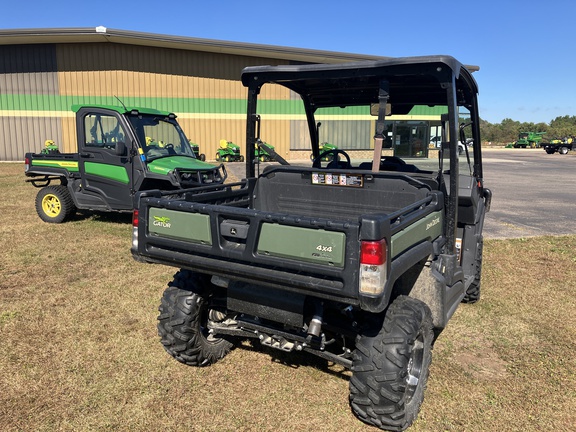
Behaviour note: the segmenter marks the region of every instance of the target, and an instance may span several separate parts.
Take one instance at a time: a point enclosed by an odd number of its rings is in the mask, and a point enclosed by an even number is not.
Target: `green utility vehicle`
[[[105,211],[132,212],[134,195],[140,191],[150,189],[173,190],[224,183],[227,174],[223,166],[217,167],[201,161],[196,158],[187,138],[178,124],[175,114],[152,109],[109,106],[84,106],[76,105],[71,108],[76,112],[77,153],[60,153],[53,141],[47,140],[45,149],[40,153],[26,153],[25,158],[25,174],[35,187],[41,188],[36,197],[36,211],[44,222],[59,223],[64,222],[78,209]]]
[[[164,349],[177,360],[190,366],[206,366],[224,357],[238,341],[249,338],[284,352],[309,353],[351,369],[349,402],[354,413],[363,421],[386,430],[404,430],[414,421],[422,403],[432,357],[432,346],[461,302],[476,302],[480,295],[484,217],[490,206],[491,192],[484,185],[480,140],[476,81],[462,64],[450,56],[427,56],[352,63],[250,67],[243,70],[242,81],[248,89],[246,155],[246,179],[221,186],[165,192],[159,190],[140,192],[135,209],[132,250],[135,260],[178,267],[161,300],[158,329]],[[258,112],[258,100],[262,87],[280,85],[301,97],[306,120],[295,117],[285,128],[311,146],[314,162],[293,166],[279,156],[262,170],[253,154],[266,115]],[[424,106],[442,106],[446,113],[441,116],[442,142],[438,149],[428,149],[429,127],[398,118]],[[329,132],[338,148],[321,153],[319,147],[318,119]],[[353,160],[347,151],[372,147],[372,160]],[[471,136],[472,144],[459,158],[458,141],[464,141]],[[273,128],[278,119],[270,119]]]
[[[563,155],[568,154],[569,151],[574,149],[576,141],[576,136],[571,135],[566,137],[562,139],[553,139],[548,142],[542,142],[541,145],[544,149],[547,154],[553,154],[557,152]]]
[[[194,143],[190,140],[189,142],[193,152],[196,158],[202,161],[205,161],[206,159],[205,154],[201,153],[200,151],[200,147],[198,144]]]

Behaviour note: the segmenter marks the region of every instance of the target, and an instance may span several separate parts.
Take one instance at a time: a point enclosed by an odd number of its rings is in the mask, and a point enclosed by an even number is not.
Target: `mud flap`
[[[410,297],[416,298],[427,304],[432,312],[433,324],[436,329],[444,329],[449,319],[454,313],[465,293],[464,280],[464,275],[462,269],[458,263],[458,259],[457,255],[449,255],[443,254],[437,259],[427,264],[420,274],[413,288],[410,293]]]

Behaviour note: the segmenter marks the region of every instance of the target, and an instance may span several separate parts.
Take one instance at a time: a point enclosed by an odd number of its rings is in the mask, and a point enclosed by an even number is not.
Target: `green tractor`
[[[234,162],[238,161],[240,162],[244,162],[244,156],[240,154],[240,147],[234,143],[225,139],[221,139],[217,150],[216,157],[216,161],[230,162]]]
[[[515,148],[535,148],[539,147],[545,133],[546,132],[519,132],[518,140],[511,145]]]
[[[271,154],[269,154],[268,150],[272,149],[272,152],[275,148],[275,147],[265,142],[257,142],[255,145],[255,159],[261,162],[268,162],[272,160],[273,158]],[[261,147],[260,144],[264,144]]]
[[[327,142],[324,142],[319,144],[319,155],[322,155],[321,160],[324,161],[328,161],[328,162],[332,160],[335,153],[335,152],[338,148],[337,146]],[[314,160],[314,156],[312,153],[310,156],[310,160]]]

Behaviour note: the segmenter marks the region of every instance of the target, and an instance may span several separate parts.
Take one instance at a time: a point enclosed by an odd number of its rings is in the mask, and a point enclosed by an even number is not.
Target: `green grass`
[[[214,431],[364,431],[377,430],[356,420],[348,407],[348,372],[336,366],[324,371],[314,359],[299,353],[291,356],[243,344],[214,366],[195,369],[182,365],[165,353],[156,334],[157,308],[163,291],[176,269],[134,262],[130,254],[131,218],[88,214],[61,225],[43,223],[34,212],[35,188],[24,181],[22,164],[0,164],[0,181],[5,189],[0,227],[3,249],[0,264],[0,430],[4,431],[148,431],[155,430]],[[411,431],[512,431],[575,430],[576,370],[576,303],[574,299],[576,276],[576,236],[485,241],[481,302],[474,305],[462,305],[436,343],[430,379],[421,413]]]

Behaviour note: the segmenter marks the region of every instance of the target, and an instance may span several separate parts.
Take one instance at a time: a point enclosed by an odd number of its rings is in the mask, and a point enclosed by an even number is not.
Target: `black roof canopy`
[[[378,102],[380,83],[386,80],[389,86],[389,102],[392,106],[392,114],[405,114],[415,105],[446,105],[446,84],[450,84],[453,78],[456,83],[458,104],[466,106],[471,103],[477,91],[477,85],[470,72],[459,62],[451,56],[425,56],[336,64],[324,64],[277,66],[258,66],[245,68],[242,73],[242,81],[245,86],[259,91],[260,87],[266,83],[274,83],[282,85],[301,95],[303,99],[316,108],[324,107],[364,105]]]

